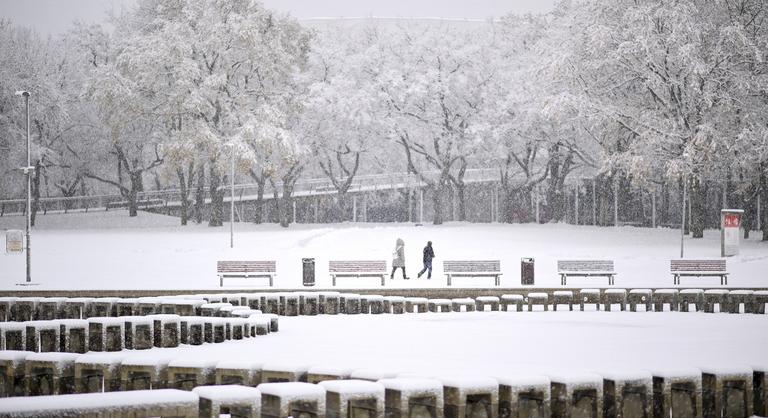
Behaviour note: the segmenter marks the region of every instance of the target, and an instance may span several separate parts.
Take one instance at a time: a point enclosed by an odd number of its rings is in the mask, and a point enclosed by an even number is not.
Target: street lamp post
[[[18,96],[23,96],[25,100],[26,120],[26,166],[22,168],[26,176],[26,223],[25,227],[26,237],[26,283],[31,283],[31,210],[31,176],[34,169],[31,165],[30,126],[30,120],[29,101],[30,93],[27,91],[18,91],[14,93]]]
[[[235,199],[235,178],[234,180],[235,172],[235,147],[233,143],[227,144],[231,149],[231,161],[230,184],[231,188],[230,221],[230,247],[234,249],[234,225],[235,219],[234,217],[235,213],[234,209]]]

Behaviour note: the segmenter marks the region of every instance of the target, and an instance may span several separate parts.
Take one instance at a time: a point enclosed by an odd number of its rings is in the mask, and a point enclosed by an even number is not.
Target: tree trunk
[[[279,202],[280,208],[279,212],[280,214],[280,225],[285,228],[289,226],[293,219],[293,199],[292,194],[295,180],[290,180],[283,179],[283,186],[282,195]]]
[[[433,185],[433,225],[440,225],[444,222],[443,209],[443,205],[442,200],[446,187],[446,180],[442,177]]]
[[[180,209],[181,225],[183,226],[187,225],[188,221],[189,195],[189,190],[187,186],[184,170],[182,167],[177,167],[176,172],[179,180],[180,190],[181,205]]]
[[[689,194],[690,192],[691,216],[691,228],[692,238],[703,238],[705,214],[706,206],[705,202],[706,198],[706,192],[701,179],[699,176],[695,174],[691,176]]]
[[[259,224],[263,223],[263,209],[264,201],[265,181],[262,180],[261,182],[257,182],[257,199],[255,203],[255,210],[254,223]]]
[[[209,167],[209,187],[211,198],[210,216],[209,221],[209,226],[214,227],[218,227],[223,225],[223,217],[224,207],[223,203],[224,193],[224,189],[221,185],[221,178],[220,174],[215,166],[212,162]]]
[[[195,199],[195,220],[197,224],[202,223],[203,219],[203,215],[205,203],[205,165],[201,163],[197,169],[197,183]]]
[[[136,217],[138,210],[138,193],[141,189],[141,173],[130,173],[130,189],[128,193],[129,215],[131,217]]]
[[[762,163],[760,166],[760,185],[759,187],[760,193],[758,198],[762,200],[760,201],[761,213],[761,227],[763,235],[762,237],[762,241],[768,241],[768,173],[765,172],[768,170],[768,164]]]
[[[337,204],[337,212],[334,221],[340,223],[346,221],[347,212],[349,207],[348,202],[346,190],[337,190],[337,196],[336,194]]]
[[[33,201],[31,210],[30,223],[33,228],[35,226],[36,216],[39,208],[39,204],[41,195],[40,190],[40,182],[42,167],[41,160],[37,159],[35,163],[35,169],[31,184],[31,192]]]

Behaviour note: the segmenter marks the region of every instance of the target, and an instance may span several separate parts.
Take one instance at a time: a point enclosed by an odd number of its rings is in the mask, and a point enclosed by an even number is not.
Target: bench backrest
[[[460,273],[487,272],[500,272],[500,260],[452,260],[443,262],[443,272]]]
[[[670,268],[671,272],[686,272],[690,271],[701,272],[726,272],[726,260],[722,259],[705,260],[679,259],[670,261]]]
[[[276,272],[276,261],[217,261],[217,273],[243,273],[247,272],[266,273],[272,273]]]
[[[614,269],[614,262],[611,260],[558,260],[558,271],[585,272],[612,272]]]
[[[329,262],[329,271],[333,273],[335,272],[354,273],[371,273],[386,272],[386,260],[374,260],[352,261],[347,261],[333,260]]]

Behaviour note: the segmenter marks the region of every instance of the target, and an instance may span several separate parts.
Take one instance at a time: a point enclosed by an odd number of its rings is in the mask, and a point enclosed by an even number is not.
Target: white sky
[[[368,16],[391,17],[435,17],[484,19],[501,16],[510,12],[521,13],[549,12],[557,0],[262,0],[267,7],[278,10],[288,12],[298,18],[323,17],[353,17]],[[137,0],[0,0],[0,17],[10,19],[19,25],[30,26],[45,34],[58,34],[66,31],[72,21],[77,20],[104,22],[107,11],[114,10],[119,13],[120,9],[132,4]]]

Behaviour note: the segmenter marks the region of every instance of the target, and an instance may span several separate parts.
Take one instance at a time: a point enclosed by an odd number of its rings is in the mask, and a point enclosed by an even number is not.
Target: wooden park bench
[[[220,286],[223,287],[223,280],[225,277],[234,278],[251,278],[264,277],[269,278],[269,286],[272,287],[274,278],[276,274],[276,261],[217,261],[217,273],[220,279]]]
[[[499,260],[491,260],[469,261],[444,261],[443,266],[443,272],[447,278],[447,285],[450,286],[452,282],[452,277],[494,277],[496,287],[500,285],[500,279],[501,273]]]
[[[595,276],[608,278],[608,284],[613,286],[616,273],[614,270],[614,262],[611,260],[558,260],[558,273],[561,278],[561,285],[566,285],[568,276],[574,276],[591,277]]]
[[[388,273],[386,267],[386,261],[382,260],[352,261],[345,261],[333,260],[329,262],[329,270],[332,280],[332,285],[335,286],[337,277],[381,277],[381,286],[385,286],[385,277]]]
[[[720,285],[727,285],[727,280],[726,259],[705,259],[701,260],[687,259],[670,260],[670,271],[673,276],[673,284],[680,284],[680,277],[685,276],[701,277],[708,276],[719,276],[721,281]]]

